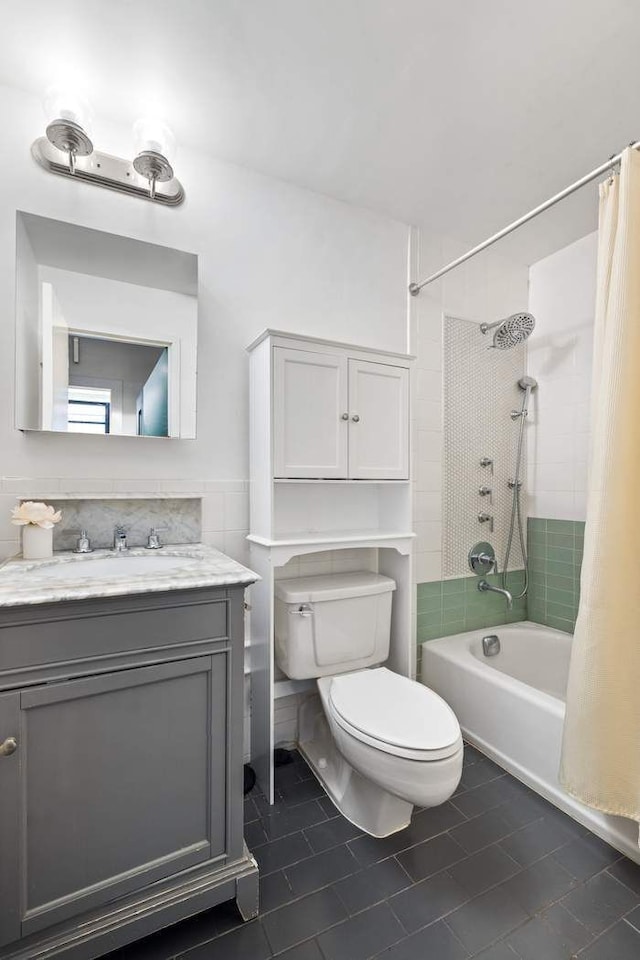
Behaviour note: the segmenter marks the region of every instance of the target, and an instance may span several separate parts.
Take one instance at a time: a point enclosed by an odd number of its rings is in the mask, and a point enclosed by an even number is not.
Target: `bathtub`
[[[445,698],[456,713],[465,738],[505,769],[630,858],[640,863],[637,823],[627,819],[603,814],[576,801],[563,790],[558,780],[565,701],[572,638],[568,634],[529,622],[473,631],[422,643],[421,681]],[[494,657],[484,657],[482,649],[482,637],[497,633],[501,643],[501,652]]]

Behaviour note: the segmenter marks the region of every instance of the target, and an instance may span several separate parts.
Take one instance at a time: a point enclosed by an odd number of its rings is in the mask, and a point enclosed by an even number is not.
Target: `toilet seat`
[[[452,756],[463,747],[458,721],[448,704],[436,693],[418,682],[393,672],[383,667],[331,677],[328,704],[334,721],[355,739],[395,756],[425,762],[444,759]]]

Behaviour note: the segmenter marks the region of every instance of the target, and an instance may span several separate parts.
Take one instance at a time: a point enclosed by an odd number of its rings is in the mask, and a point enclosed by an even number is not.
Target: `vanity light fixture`
[[[137,196],[165,205],[179,205],[184,199],[184,188],[174,175],[173,158],[175,151],[175,140],[167,125],[142,119],[134,127],[137,154],[133,162],[95,150],[90,134],[91,111],[88,104],[78,94],[55,88],[47,93],[44,106],[47,120],[46,135],[35,140],[31,148],[32,155],[38,164],[50,172]]]
[[[175,152],[175,138],[167,126],[157,121],[140,119],[134,125],[133,131],[137,154],[133,162],[133,166],[137,173],[146,178],[149,184],[149,193],[151,200],[155,197],[157,184],[170,181],[174,175],[171,161]]]

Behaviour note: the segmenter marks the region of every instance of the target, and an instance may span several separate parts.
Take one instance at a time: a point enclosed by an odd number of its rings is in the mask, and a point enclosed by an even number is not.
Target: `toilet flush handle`
[[[308,618],[312,616],[312,608],[307,604],[302,604],[298,609],[298,614],[302,617]]]

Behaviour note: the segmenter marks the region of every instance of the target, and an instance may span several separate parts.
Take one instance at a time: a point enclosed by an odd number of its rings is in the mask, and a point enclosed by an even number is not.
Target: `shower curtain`
[[[640,821],[640,152],[629,148],[623,153],[620,174],[600,185],[598,256],[591,424],[592,430],[584,556],[581,579],[581,599],[572,651],[560,776],[564,788],[579,800],[602,811]]]

